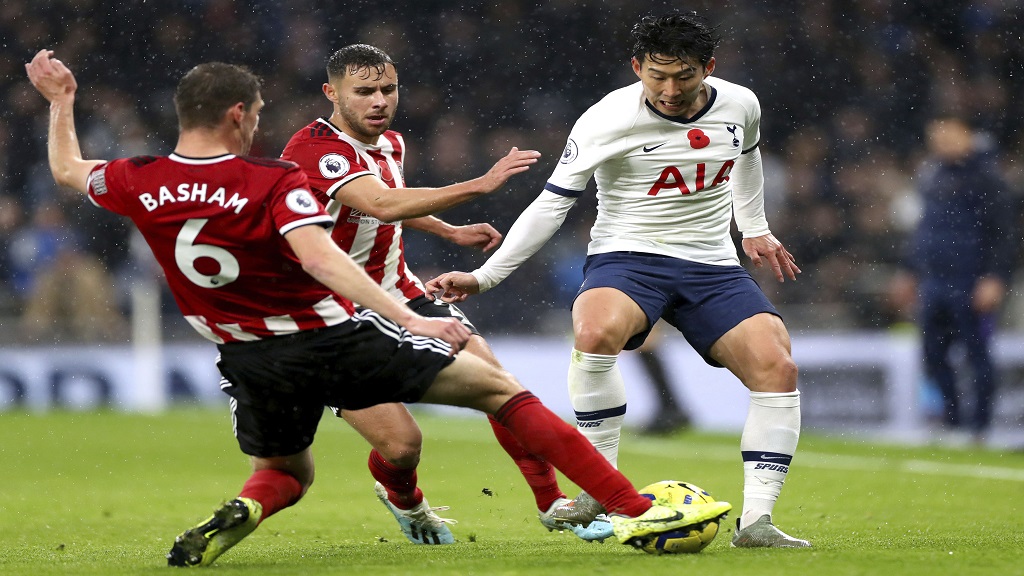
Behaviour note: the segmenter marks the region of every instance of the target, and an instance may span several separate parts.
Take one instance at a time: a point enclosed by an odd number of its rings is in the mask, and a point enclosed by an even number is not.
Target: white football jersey
[[[613,91],[583,114],[572,129],[566,148],[545,189],[563,196],[578,197],[593,176],[597,185],[598,215],[592,230],[588,254],[618,251],[633,251],[660,254],[708,264],[740,264],[730,233],[733,187],[729,177],[738,155],[755,149],[759,141],[760,107],[755,95],[745,87],[710,76],[704,80],[710,92],[706,107],[690,119],[662,115],[646,102],[641,82]]]

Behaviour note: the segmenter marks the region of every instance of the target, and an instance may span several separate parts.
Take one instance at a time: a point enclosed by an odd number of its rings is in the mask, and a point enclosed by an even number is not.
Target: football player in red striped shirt
[[[281,156],[298,164],[305,171],[314,193],[335,220],[332,236],[338,245],[368,272],[382,287],[422,316],[458,317],[473,333],[466,349],[497,367],[502,366],[478,331],[455,305],[425,298],[422,282],[410,269],[405,257],[402,231],[405,226],[434,234],[464,246],[476,246],[486,251],[497,245],[502,236],[488,224],[454,226],[431,215],[497,190],[513,175],[524,171],[540,157],[538,152],[513,149],[482,177],[440,188],[407,188],[403,167],[407,145],[401,133],[390,129],[399,101],[399,82],[395,63],[383,50],[365,44],[355,44],[337,50],[327,62],[327,81],[321,89],[334,108],[331,117],[318,118],[292,135]],[[417,486],[417,469],[421,447],[421,433],[411,414],[401,404],[384,404],[360,411],[342,411],[340,415],[373,445],[368,464],[380,499],[397,518],[407,538],[414,543],[454,542],[449,528],[423,502],[422,492]],[[541,524],[550,529],[557,528],[550,517],[553,509],[568,501],[559,487],[552,466],[523,450],[504,427],[489,418],[496,437],[517,464],[534,493]]]

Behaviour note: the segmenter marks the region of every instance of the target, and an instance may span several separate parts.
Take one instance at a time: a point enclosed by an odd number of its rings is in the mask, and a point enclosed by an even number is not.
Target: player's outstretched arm
[[[53,57],[53,50],[39,50],[30,63],[25,65],[27,74],[32,84],[50,103],[50,119],[48,135],[48,157],[53,177],[58,184],[65,185],[83,193],[87,192],[87,178],[92,169],[104,161],[98,160],[87,161],[83,159],[74,123],[73,108],[77,87],[77,83],[71,71],[59,60]]]
[[[527,170],[540,156],[539,151],[523,150],[513,147],[508,154],[497,162],[488,173],[481,177],[439,188],[389,188],[380,179],[373,177],[356,178],[336,191],[334,198],[346,205],[354,208],[385,222],[393,222],[428,216],[466,202],[479,196],[493,192],[502,186],[511,176]]]
[[[477,223],[458,226],[452,225],[434,216],[428,216],[404,221],[404,226],[432,234],[445,239],[457,245],[465,247],[474,247],[486,252],[497,246],[502,238],[502,234],[489,224],[485,223]]]
[[[470,295],[486,291],[502,281],[545,244],[560,227],[575,199],[544,191],[522,213],[511,228],[503,246],[491,256],[483,266],[472,273],[452,272],[438,276],[426,284],[426,296],[431,299],[438,297],[447,302],[462,302]]]
[[[528,170],[530,165],[535,164],[540,156],[539,152],[532,150],[520,150],[516,147],[512,147],[508,154],[495,163],[485,175],[475,180],[486,193],[492,192],[503,186],[511,176]]]
[[[313,225],[297,227],[284,236],[303,265],[304,270],[323,284],[338,294],[360,305],[371,309],[401,325],[414,334],[442,339],[451,345],[453,354],[458,352],[469,339],[471,332],[455,318],[425,318],[415,313],[384,290],[374,281],[345,253],[341,251],[323,228]]]
[[[451,276],[443,287],[438,278],[433,279],[435,291],[444,293],[443,299],[452,302],[463,301],[468,295],[489,290],[505,279],[549,240],[563,223],[569,209],[575,202],[575,198],[563,196],[544,190],[523,212],[510,229],[502,246],[479,268],[466,276],[472,277],[471,281],[460,273],[456,276]]]
[[[766,260],[778,281],[783,283],[787,277],[795,281],[796,275],[802,272],[797,265],[793,256],[771,233],[764,235],[742,239],[742,246],[745,253],[751,260],[755,268],[761,268]]]

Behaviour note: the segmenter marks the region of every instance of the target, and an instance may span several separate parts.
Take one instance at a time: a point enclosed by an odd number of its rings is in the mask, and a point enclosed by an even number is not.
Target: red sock
[[[495,419],[511,432],[522,447],[550,463],[604,506],[608,512],[634,517],[641,515],[651,507],[651,501],[639,495],[630,482],[617,470],[574,428],[562,420],[548,409],[529,391],[523,391],[514,396],[494,413]]]
[[[423,502],[423,493],[417,485],[418,480],[416,468],[406,469],[399,468],[385,460],[383,456],[374,448],[370,453],[368,465],[372,476],[386,488],[389,500],[397,507],[406,510],[410,509]]]
[[[559,498],[564,498],[565,494],[559,488],[554,468],[549,463],[524,449],[508,429],[501,424],[492,416],[488,415],[488,419],[495,436],[499,443],[516,464],[533,492],[538,509],[545,512]]]
[[[302,497],[304,491],[300,482],[292,475],[284,471],[271,469],[263,469],[254,472],[243,486],[239,496],[252,499],[260,503],[262,507],[261,521],[281,510],[294,504]]]

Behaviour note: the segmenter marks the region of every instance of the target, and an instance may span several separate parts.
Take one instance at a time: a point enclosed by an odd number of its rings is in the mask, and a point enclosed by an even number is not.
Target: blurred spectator
[[[0,253],[0,312],[6,315],[20,314],[20,298],[18,291],[20,280],[14,264],[14,257],[13,250],[14,240],[21,232],[24,219],[24,210],[18,199],[6,194],[0,194],[0,246],[4,246]]]
[[[918,322],[922,333],[925,373],[940,390],[944,403],[943,423],[951,429],[968,431],[978,440],[982,439],[991,422],[991,408],[996,386],[996,376],[991,355],[991,342],[996,326],[996,316],[1010,283],[1018,249],[1012,206],[994,156],[964,117],[956,114],[941,114],[930,121],[926,128],[927,157],[918,181],[918,190],[925,207],[906,263],[918,282]],[[958,380],[968,380],[972,407],[971,416],[963,418]],[[962,344],[970,378],[961,377],[964,372],[952,364],[951,349]],[[900,279],[898,288],[906,292],[910,287],[907,279]]]
[[[112,279],[98,259],[80,250],[81,239],[66,219],[60,206],[55,202],[46,201],[39,204],[35,210],[30,225],[20,230],[10,242],[11,258],[16,277],[24,299],[24,308],[21,318],[21,331],[24,338],[31,342],[45,342],[113,340],[126,338],[126,323],[113,303],[115,299],[111,292]]]

